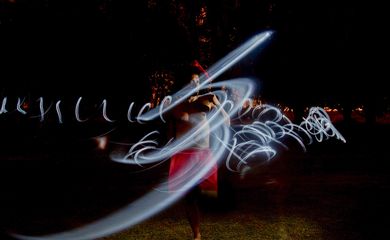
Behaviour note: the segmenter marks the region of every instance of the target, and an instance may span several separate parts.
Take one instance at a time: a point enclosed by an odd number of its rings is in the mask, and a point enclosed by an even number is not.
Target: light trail
[[[305,150],[304,137],[311,143],[313,135],[318,142],[331,136],[346,141],[329,121],[329,117],[317,108],[310,112],[309,116],[299,125],[294,124],[276,108],[268,105],[254,107],[251,101],[248,109],[242,112],[242,106],[254,92],[256,81],[248,78],[235,79],[211,83],[211,81],[219,76],[229,68],[267,41],[273,32],[265,32],[254,37],[219,61],[207,71],[208,78],[203,73],[200,77],[200,85],[195,88],[188,85],[172,96],[165,97],[159,107],[150,109],[150,104],[145,104],[139,112],[136,118],[132,118],[134,103],[130,104],[127,113],[128,122],[136,122],[144,124],[159,117],[163,122],[167,122],[163,117],[165,113],[171,110],[199,90],[211,88],[213,94],[217,96],[222,104],[207,114],[208,122],[199,122],[191,129],[181,137],[169,140],[163,147],[153,138],[159,132],[153,131],[147,134],[136,143],[131,146],[127,153],[111,153],[111,159],[120,163],[133,164],[143,168],[149,168],[160,164],[168,159],[173,155],[189,147],[195,138],[204,136],[206,127],[210,129],[210,147],[213,156],[211,161],[198,161],[194,164],[189,164],[179,171],[168,181],[164,180],[151,191],[123,208],[97,221],[75,229],[43,236],[28,236],[17,234],[11,234],[16,238],[28,240],[62,240],[97,239],[123,230],[141,222],[158,213],[175,202],[208,174],[215,164],[220,164],[226,151],[229,153],[226,163],[229,170],[242,172],[255,161],[261,162],[270,160],[278,153],[272,145],[274,144],[287,148],[282,142],[287,137],[294,139]],[[221,113],[223,107],[231,117],[238,115],[238,119],[242,119],[244,115],[251,113],[252,122],[233,126],[225,125],[225,117]],[[82,122],[79,113],[80,97],[77,102],[75,109],[75,114],[77,121]],[[239,97],[234,99],[228,92],[235,92]],[[103,113],[105,120],[110,121],[104,108]],[[175,184],[174,192],[169,188],[169,184]],[[233,164],[233,158],[238,160],[237,164]],[[225,87],[227,91],[217,90]],[[188,159],[192,162],[197,159]],[[4,98],[3,103],[5,110]]]

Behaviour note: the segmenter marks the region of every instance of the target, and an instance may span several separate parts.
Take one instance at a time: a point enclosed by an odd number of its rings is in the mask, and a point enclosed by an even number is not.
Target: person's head
[[[192,62],[188,64],[179,69],[180,73],[180,76],[176,78],[175,85],[174,83],[173,93],[177,92],[181,90],[185,87],[187,86],[191,89],[195,89],[195,92],[198,94],[204,91],[200,90],[200,86],[201,82],[200,81],[200,76],[204,73],[198,69],[200,68],[195,67],[193,63]]]
[[[191,79],[190,82],[191,86],[196,87],[194,88],[198,88],[200,84],[200,82],[199,75],[194,73],[191,75]]]

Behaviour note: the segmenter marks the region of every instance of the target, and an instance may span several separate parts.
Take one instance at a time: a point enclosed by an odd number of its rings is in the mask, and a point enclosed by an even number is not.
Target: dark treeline
[[[185,1],[177,0],[161,1],[91,0],[85,1],[43,0],[37,1],[1,0],[0,14],[1,32],[1,87],[3,95],[15,93],[45,95],[78,95],[132,97],[144,102],[150,100],[153,85],[163,85],[162,80],[150,77],[157,71],[168,71],[178,86],[186,82],[192,69],[188,67],[194,58],[207,68],[252,35],[267,29],[275,30],[274,40],[260,55],[237,64],[229,76],[254,76],[260,80],[260,94],[268,100],[290,104],[302,109],[304,105],[328,103],[341,103],[348,114],[355,105],[366,104],[368,114],[373,115],[388,96],[385,85],[388,74],[383,59],[387,56],[386,37],[386,14],[380,4],[343,1],[314,2],[304,1],[289,3],[278,1],[225,1],[217,0]],[[164,95],[170,91],[162,91],[157,94]]]

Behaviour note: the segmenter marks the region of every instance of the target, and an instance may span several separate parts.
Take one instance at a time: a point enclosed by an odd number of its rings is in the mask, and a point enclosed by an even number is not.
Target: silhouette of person
[[[172,113],[172,129],[174,129],[172,134],[175,138],[179,138],[192,129],[196,128],[200,128],[196,137],[191,140],[191,145],[187,148],[173,155],[171,158],[169,173],[170,178],[188,166],[193,167],[205,165],[201,163],[211,161],[212,155],[210,147],[210,128],[207,117],[207,113],[213,109],[219,107],[220,103],[218,99],[214,94],[210,93],[199,95],[199,90],[196,95],[190,97],[185,101],[177,106]],[[201,194],[205,194],[208,196],[217,197],[218,193],[218,168],[215,163],[209,172],[202,178],[200,183],[195,186],[185,195],[184,200],[185,209],[193,234],[195,240],[201,240],[200,227],[200,214],[198,205],[198,201]],[[195,87],[199,87],[199,77],[194,73],[190,83]],[[229,123],[229,115],[222,109],[222,113],[226,123]],[[175,188],[173,183],[170,183],[170,188]]]

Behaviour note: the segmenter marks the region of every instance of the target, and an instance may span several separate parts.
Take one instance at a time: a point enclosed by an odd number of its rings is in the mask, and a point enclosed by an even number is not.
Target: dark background
[[[389,18],[383,3],[348,1],[295,1],[287,3],[283,1],[242,0],[162,1],[91,0],[85,1],[41,0],[37,1],[17,0],[0,0],[0,101],[8,96],[7,112],[0,115],[0,146],[2,223],[4,230],[54,231],[62,226],[40,224],[47,219],[72,219],[67,212],[89,220],[97,216],[86,215],[96,210],[96,215],[103,214],[137,196],[148,187],[139,188],[141,181],[146,187],[159,179],[141,175],[128,175],[133,168],[110,162],[108,155],[112,149],[98,150],[92,137],[116,128],[109,138],[127,142],[134,141],[154,127],[162,127],[153,123],[141,129],[138,124],[131,124],[126,121],[127,105],[134,100],[138,109],[146,102],[157,102],[152,96],[154,86],[159,97],[169,94],[188,81],[191,72],[198,71],[190,64],[196,59],[207,68],[255,34],[269,29],[275,32],[271,42],[260,52],[240,62],[221,77],[250,76],[259,79],[259,96],[267,102],[295,107],[298,120],[304,113],[304,108],[315,105],[338,107],[344,119],[336,125],[347,139],[347,144],[332,143],[310,148],[312,156],[321,153],[321,146],[340,155],[343,161],[316,165],[321,171],[363,171],[368,168],[371,174],[388,174],[387,151],[388,123],[378,123],[377,119],[389,113],[388,73],[387,69],[388,53],[387,23]],[[64,123],[60,125],[52,108],[43,122],[39,122],[39,104],[37,99],[42,96],[46,106],[62,100]],[[73,109],[79,96],[83,96],[86,110],[82,112],[91,117],[86,123],[77,123],[73,116]],[[109,124],[101,119],[99,105],[104,98],[109,101],[109,114],[118,121]],[[15,111],[17,97],[25,98],[29,106],[27,116]],[[362,105],[364,121],[358,122],[352,115],[354,109]],[[200,24],[202,6],[207,8],[204,23]],[[166,79],[174,81],[164,90]],[[112,206],[102,211],[99,205]],[[344,156],[354,152],[353,159]],[[127,189],[126,194],[117,190]],[[153,176],[161,176],[161,170]],[[77,223],[64,224],[69,227]],[[65,209],[56,213],[52,210]],[[91,201],[97,204],[87,206]],[[42,226],[38,230],[33,226]],[[108,195],[112,198],[101,198]]]
[[[16,1],[2,0],[0,9],[2,30],[2,85],[12,83],[26,91],[33,91],[38,95],[61,91],[65,94],[85,94],[84,82],[90,92],[98,92],[99,96],[107,92],[133,91],[134,87],[122,87],[126,84],[139,86],[142,94],[149,92],[147,74],[159,68],[175,70],[175,75],[195,58],[208,67],[248,38],[264,30],[270,29],[276,32],[272,45],[256,60],[257,67],[242,66],[240,71],[260,77],[264,86],[261,92],[269,98],[291,101],[304,94],[302,101],[315,100],[331,97],[338,99],[356,101],[369,101],[369,96],[383,96],[387,94],[385,84],[388,76],[385,66],[388,51],[386,41],[387,17],[384,8],[378,3],[357,3],[353,1],[297,1],[293,3],[274,1],[197,1],[193,3],[182,1],[139,1],[132,3],[117,0],[73,1]],[[207,7],[206,23],[200,26],[195,23],[202,7]],[[203,36],[207,43],[199,41]],[[140,91],[135,91],[128,94],[134,95]],[[89,90],[93,85],[94,91]]]

